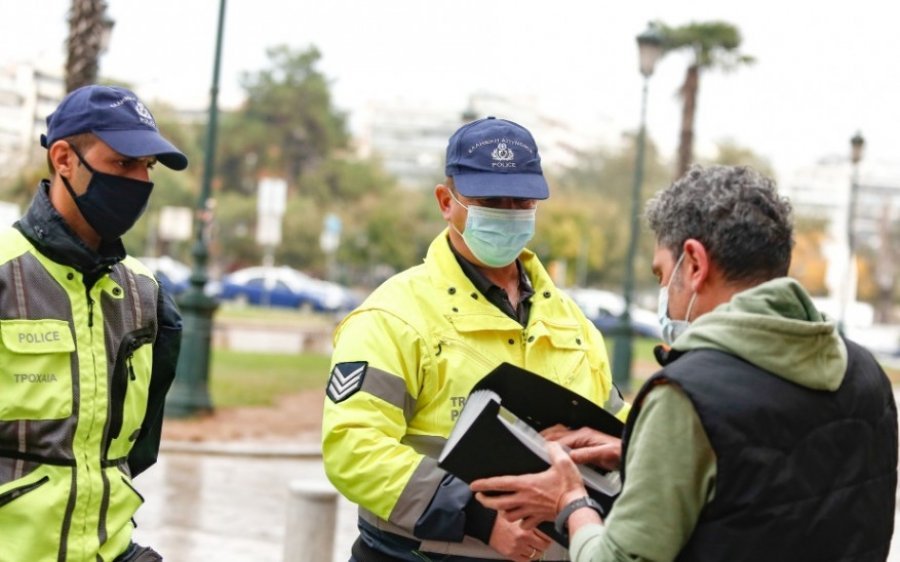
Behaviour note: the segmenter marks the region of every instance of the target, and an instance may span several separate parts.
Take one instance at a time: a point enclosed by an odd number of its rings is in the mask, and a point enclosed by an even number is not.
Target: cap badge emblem
[[[500,162],[509,161],[514,159],[514,152],[508,148],[506,143],[500,142],[495,149],[491,153],[493,160]]]
[[[133,106],[141,121],[145,124],[154,128],[156,128],[156,124],[154,119],[151,113],[141,101],[135,100]]]

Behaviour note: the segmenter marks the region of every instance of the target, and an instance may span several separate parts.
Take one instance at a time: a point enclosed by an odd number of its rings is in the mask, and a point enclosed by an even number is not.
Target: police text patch
[[[346,362],[336,364],[332,371],[328,382],[326,394],[334,403],[338,403],[348,398],[357,392],[362,386],[367,368],[367,362]]]

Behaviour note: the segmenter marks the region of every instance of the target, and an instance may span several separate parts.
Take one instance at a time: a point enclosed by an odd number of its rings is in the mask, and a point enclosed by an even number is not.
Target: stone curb
[[[321,459],[321,446],[317,444],[273,443],[261,442],[199,442],[164,440],[160,444],[160,452],[167,453],[245,457],[268,458]]]

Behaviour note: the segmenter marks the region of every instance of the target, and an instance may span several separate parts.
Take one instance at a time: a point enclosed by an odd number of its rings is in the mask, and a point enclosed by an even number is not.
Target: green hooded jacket
[[[578,530],[570,545],[571,558],[578,562],[598,561],[660,562],[674,559],[690,537],[703,507],[715,497],[716,458],[700,421],[689,399],[674,385],[660,384],[647,393],[636,421],[625,459],[628,474],[623,491],[605,525],[589,525]],[[673,348],[681,352],[699,349],[713,349],[734,355],[784,379],[811,389],[833,391],[841,385],[847,365],[847,351],[834,322],[818,312],[806,291],[796,280],[785,277],[772,280],[743,291],[696,320],[674,343]]]

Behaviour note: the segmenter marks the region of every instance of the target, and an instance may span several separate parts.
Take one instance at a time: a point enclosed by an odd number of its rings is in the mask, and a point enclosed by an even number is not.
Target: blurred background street
[[[658,282],[650,270],[653,240],[638,224],[645,201],[694,164],[749,165],[772,177],[793,206],[796,223],[791,272],[809,291],[818,307],[879,358],[896,388],[900,381],[900,185],[900,73],[896,72],[895,19],[886,2],[671,2],[660,0],[627,3],[431,1],[224,2],[70,0],[0,1],[0,223],[4,227],[19,218],[47,173],[46,152],[38,144],[46,119],[68,90],[90,82],[126,84],[151,106],[161,131],[187,153],[191,166],[181,175],[157,166],[152,201],[136,226],[123,238],[130,255],[139,256],[179,302],[187,324],[175,385],[169,395],[161,462],[136,480],[147,501],[138,515],[137,540],[154,545],[171,560],[281,561],[288,482],[323,478],[316,444],[333,327],[384,279],[421,261],[427,245],[446,225],[434,206],[433,187],[443,180],[446,139],[464,122],[493,114],[529,127],[536,137],[553,196],[540,207],[532,249],[608,340],[617,384],[633,393],[654,366],[651,349],[658,339]],[[341,500],[335,550],[344,561],[354,534],[354,510]]]

